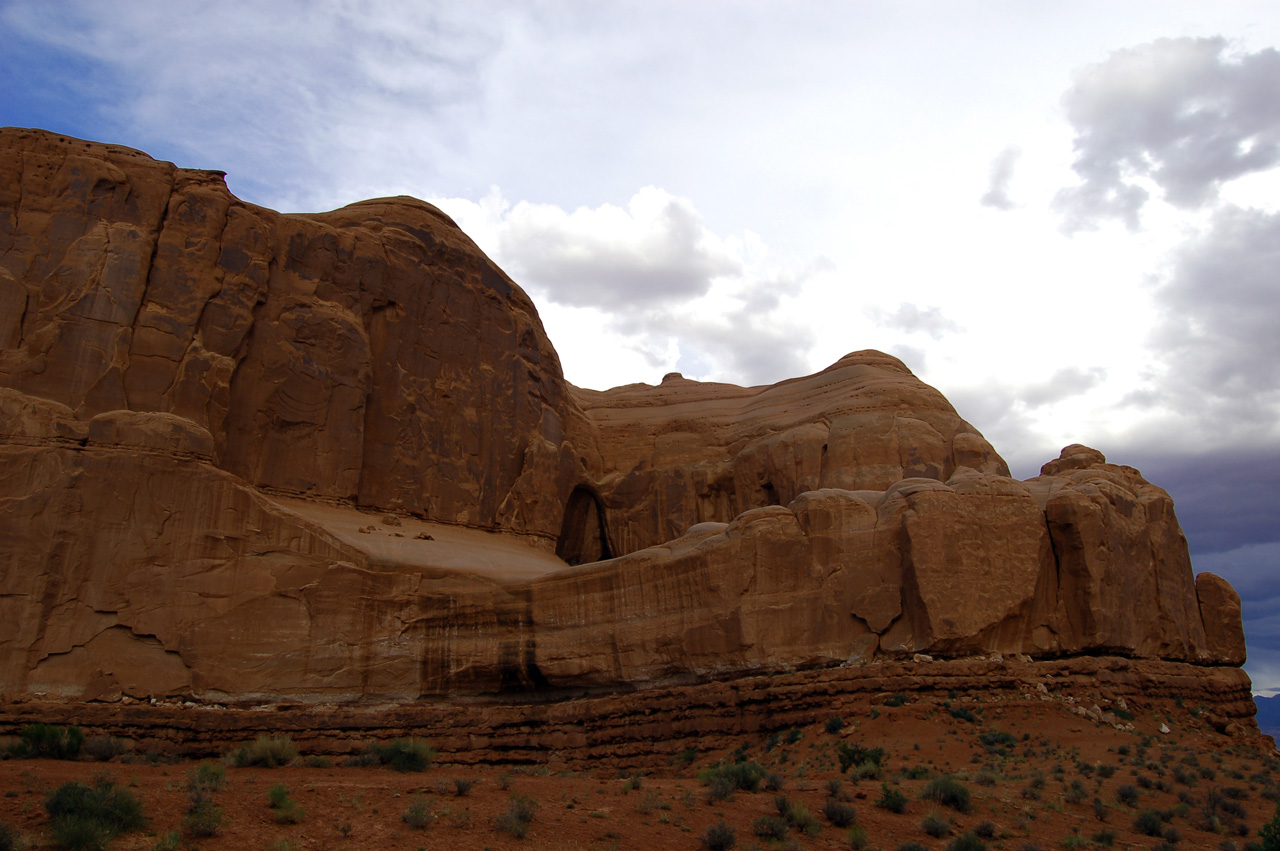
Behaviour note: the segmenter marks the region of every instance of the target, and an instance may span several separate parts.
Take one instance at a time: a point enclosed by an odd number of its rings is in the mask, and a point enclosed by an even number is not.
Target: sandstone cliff
[[[983,437],[894,357],[858,351],[816,375],[751,389],[669,378],[597,393],[568,386],[530,299],[439,210],[410,198],[372,200],[320,215],[282,215],[234,199],[217,172],[186,171],[126,149],[13,128],[0,130],[0,692],[86,700],[178,695],[209,701],[410,699],[431,695],[613,688],[935,654],[1113,655],[1235,667],[1245,658],[1238,599],[1225,581],[1204,573],[1197,581],[1167,493],[1085,447],[1070,446],[1035,479],[1019,483]]]

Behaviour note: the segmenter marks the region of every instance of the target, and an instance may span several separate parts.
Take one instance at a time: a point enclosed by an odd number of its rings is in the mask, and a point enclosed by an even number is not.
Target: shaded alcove
[[[572,491],[567,504],[561,531],[557,541],[556,554],[567,563],[573,565],[597,561],[614,557],[608,539],[604,512],[597,495],[587,487],[579,486]]]

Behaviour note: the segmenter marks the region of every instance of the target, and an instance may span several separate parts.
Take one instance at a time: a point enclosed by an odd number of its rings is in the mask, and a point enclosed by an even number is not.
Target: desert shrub
[[[329,757],[321,755],[313,755],[306,756],[305,763],[309,768],[329,768],[333,766],[333,760]]]
[[[455,795],[459,797],[466,796],[470,791],[475,783],[474,779],[466,778],[454,778],[453,783]]]
[[[1135,819],[1133,826],[1136,831],[1145,835],[1155,837],[1160,836],[1164,825],[1164,821],[1160,813],[1154,810],[1143,810]]]
[[[0,823],[0,851],[21,851],[25,845],[20,834],[15,829],[4,823]]]
[[[211,762],[204,762],[188,773],[187,785],[189,790],[219,791],[226,787],[226,773],[223,765]]]
[[[883,773],[879,763],[868,760],[859,764],[852,771],[850,775],[859,780],[866,779],[878,780],[882,778]]]
[[[936,814],[932,813],[922,821],[921,826],[925,833],[935,838],[939,838],[944,837],[950,834],[952,830],[952,826],[950,822]]]
[[[710,781],[706,795],[708,802],[712,803],[719,801],[731,799],[735,788],[732,782],[723,776],[717,776]]]
[[[847,772],[852,766],[862,766],[868,762],[879,768],[883,765],[884,752],[883,748],[865,748],[845,743],[840,743],[837,748],[837,757],[839,762],[841,773]]]
[[[973,781],[981,786],[989,788],[994,787],[997,783],[997,777],[989,771],[981,771],[974,776]]]
[[[915,841],[908,841],[901,844],[897,847],[896,851],[928,851],[927,847],[920,843]]]
[[[882,783],[882,794],[880,798],[876,800],[875,805],[879,808],[898,814],[905,812],[908,803],[905,795],[902,791],[887,784]]]
[[[367,752],[376,758],[378,764],[385,765],[399,772],[423,772],[436,756],[436,749],[424,741],[416,738],[398,739],[387,745],[372,743],[368,746]]]
[[[987,847],[985,843],[977,836],[973,833],[965,833],[952,840],[946,847],[946,851],[986,851]]]
[[[1080,780],[1076,779],[1071,782],[1064,796],[1065,800],[1069,803],[1074,804],[1080,804],[1087,798],[1087,792]]]
[[[1103,779],[1109,779],[1114,775],[1117,769],[1116,766],[1108,764],[1101,764],[1096,767],[1096,771],[1099,777]]]
[[[854,825],[849,830],[847,836],[847,843],[853,851],[860,851],[868,847],[869,841],[866,829],[860,825]]]
[[[978,719],[972,711],[964,707],[949,708],[949,712],[952,717],[972,723],[976,723]]]
[[[20,739],[9,748],[9,752],[12,756],[33,758],[38,757],[73,760],[77,757],[84,743],[83,732],[76,726],[62,727],[41,723],[24,726],[20,733]]]
[[[856,810],[852,805],[838,801],[834,798],[828,798],[823,809],[824,815],[833,826],[842,828],[851,825],[856,819]]]
[[[777,772],[767,772],[763,780],[763,785],[766,791],[777,791],[781,790],[785,783],[785,779],[783,775]]]
[[[180,851],[182,844],[182,835],[180,831],[173,830],[157,838],[156,842],[152,846],[151,851]]]
[[[521,839],[526,836],[530,825],[534,819],[537,803],[526,795],[514,794],[509,799],[508,810],[495,818],[495,828],[509,833],[516,838]]]
[[[91,737],[84,742],[83,751],[91,758],[98,761],[108,761],[125,753],[127,749],[125,741],[109,735]]]
[[[1122,784],[1116,789],[1115,796],[1118,802],[1127,806],[1136,806],[1139,796],[1138,790],[1132,785],[1128,784]]]
[[[703,846],[711,851],[728,851],[736,846],[736,831],[722,820],[712,825],[708,826],[701,839]]]
[[[993,839],[996,834],[996,827],[992,822],[984,820],[975,827],[973,832],[982,839]]]
[[[906,695],[901,693],[894,693],[884,700],[884,705],[890,707],[899,707],[907,703],[908,699]]]
[[[929,781],[924,790],[922,796],[962,813],[968,812],[970,805],[970,792],[963,784],[951,777],[939,777]]]
[[[402,816],[402,821],[414,829],[425,829],[434,821],[435,817],[432,806],[423,796],[417,795]]]
[[[754,761],[728,763],[722,762],[699,773],[698,778],[702,783],[714,787],[716,781],[721,781],[728,786],[729,791],[741,790],[754,792],[758,791],[766,773],[765,769]]]
[[[298,752],[289,736],[272,737],[261,733],[254,742],[243,745],[230,753],[227,759],[234,765],[240,767],[260,766],[265,767],[277,767],[290,764],[298,758]]]
[[[55,845],[67,851],[96,851],[115,837],[138,830],[145,826],[146,820],[141,803],[131,792],[116,787],[109,779],[98,779],[92,787],[75,781],[56,788],[45,801],[45,808],[49,815]]]
[[[755,835],[764,839],[772,841],[780,840],[788,833],[790,826],[787,820],[781,816],[765,815],[756,819],[752,828]]]
[[[216,835],[221,828],[225,820],[224,811],[202,792],[198,792],[193,796],[183,823],[183,832],[189,836],[198,837],[210,837]]]
[[[51,830],[54,846],[65,851],[101,851],[113,837],[106,825],[90,817],[75,815],[61,816],[51,822]]]
[[[1103,829],[1094,833],[1090,838],[1092,842],[1099,846],[1108,848],[1112,846],[1117,836],[1115,832],[1107,829]]]
[[[365,767],[382,766],[381,758],[375,753],[369,750],[345,758],[341,764],[345,767]]]
[[[1012,747],[1017,744],[1017,738],[1008,732],[992,729],[983,732],[979,735],[979,739],[989,753],[1007,754]]]
[[[833,735],[837,733],[843,728],[844,724],[843,719],[837,716],[833,716],[825,722],[825,726],[826,732]]]
[[[1264,851],[1280,851],[1280,804],[1278,804],[1273,818],[1261,827],[1258,832],[1260,848]]]
[[[284,784],[275,784],[268,792],[268,799],[269,807],[275,811],[274,816],[277,822],[284,824],[299,824],[305,819],[305,810],[290,797],[287,788]]]
[[[805,806],[793,803],[789,805],[786,815],[787,822],[799,832],[809,836],[816,835],[820,830],[820,825],[816,817],[812,815]]]
[[[828,797],[837,801],[847,801],[848,797],[844,790],[844,786],[843,781],[839,778],[830,778],[825,785]]]

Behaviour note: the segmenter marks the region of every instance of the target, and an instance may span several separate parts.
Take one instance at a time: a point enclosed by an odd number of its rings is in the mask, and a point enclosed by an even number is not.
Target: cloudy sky
[[[898,355],[989,437],[1023,479],[1072,441],[1092,445],[1173,492],[1197,568],[1225,574],[1243,594],[1255,688],[1280,689],[1280,43],[1275,3],[797,2],[172,2],[0,0],[0,124],[33,126],[134,147],[186,167],[223,169],[240,198],[285,211],[319,211],[378,195],[409,194],[436,202],[535,297],[571,382],[597,389],[681,372],[692,378],[757,385],[819,370],[853,349],[876,348]]]

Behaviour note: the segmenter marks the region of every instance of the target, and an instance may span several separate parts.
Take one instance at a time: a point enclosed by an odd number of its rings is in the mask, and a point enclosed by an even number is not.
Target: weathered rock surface
[[[700,522],[728,522],[748,509],[787,504],[804,492],[821,489],[884,490],[906,477],[944,481],[962,467],[1008,477],[1008,467],[976,429],[961,419],[940,393],[919,381],[899,359],[876,351],[852,353],[822,372],[771,386],[747,388],[686,380],[674,373],[657,386],[633,385],[603,391],[573,390],[594,429],[602,464],[598,479],[587,486],[602,520],[607,549],[616,555],[668,541]],[[575,541],[561,539],[561,550],[571,561],[580,553]],[[585,546],[592,556],[602,547],[593,540]]]
[[[270,712],[245,711],[173,701],[73,703],[35,700],[0,705],[0,732],[13,732],[30,723],[78,724],[89,733],[134,739],[138,750],[178,751],[191,755],[220,755],[258,735],[288,735],[307,753],[348,754],[362,750],[369,740],[426,735],[441,750],[441,761],[456,764],[532,762],[588,769],[609,765],[668,767],[687,748],[724,752],[749,737],[840,717],[862,717],[892,694],[906,695],[914,709],[944,714],[960,695],[964,706],[996,711],[1030,705],[1044,712],[1081,711],[1080,723],[1101,728],[1109,723],[1101,712],[1095,719],[1086,712],[1091,705],[1127,707],[1140,733],[1155,734],[1160,718],[1179,717],[1179,727],[1197,724],[1230,735],[1257,735],[1249,677],[1238,668],[1110,657],[1073,657],[1027,663],[1012,658],[893,662],[767,675],[745,675],[726,680],[544,702],[468,699],[462,707],[452,701],[313,707],[285,704]]]
[[[1238,597],[1219,577],[1196,579],[1167,493],[1087,447],[1070,446],[1031,481],[1016,482],[989,443],[895,357],[855,352],[818,374],[754,389],[668,378],[597,393],[568,386],[530,300],[440,211],[415,199],[380,199],[317,215],[283,215],[235,200],[217,173],[182,170],[133,151],[26,130],[0,129],[0,693],[75,701],[176,696],[221,703],[379,701],[515,692],[554,695],[909,658],[1023,653],[1041,660],[1092,653],[1184,664],[1177,671],[1212,671],[1244,661]]]
[[[80,421],[114,411],[171,413],[212,437],[214,463],[251,485],[415,513],[447,522],[554,537],[577,463],[565,436],[584,427],[531,301],[441,211],[409,197],[367,201],[325,214],[291,217],[245,204],[229,194],[220,172],[183,170],[131,150],[10,128],[0,131],[0,328],[0,385],[69,407]]]

